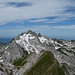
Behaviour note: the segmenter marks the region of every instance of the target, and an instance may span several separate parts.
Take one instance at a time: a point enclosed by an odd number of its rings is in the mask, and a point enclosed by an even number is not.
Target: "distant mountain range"
[[[63,40],[55,39],[51,39],[46,36],[41,35],[40,33],[38,34],[31,30],[28,31],[23,33],[18,36],[10,41],[8,44],[1,46],[0,53],[0,75],[75,75],[75,40],[69,40],[71,41]]]

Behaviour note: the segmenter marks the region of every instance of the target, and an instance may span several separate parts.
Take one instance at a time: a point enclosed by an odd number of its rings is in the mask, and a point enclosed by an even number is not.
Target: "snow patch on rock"
[[[55,46],[55,48],[56,50],[60,48],[61,47]]]
[[[28,53],[29,54],[31,53],[29,52],[34,52],[33,49],[34,49],[36,53],[40,53],[39,52],[35,47],[35,46],[30,44],[29,40],[31,40],[35,39],[35,36],[31,36],[33,35],[29,33],[30,34],[24,34],[21,36],[19,36],[20,39],[19,40],[15,40],[17,44],[18,44],[25,49]]]
[[[46,42],[44,43],[49,44],[49,40],[43,37],[39,37],[40,42],[42,43]]]
[[[8,49],[10,47],[8,46],[4,49]]]

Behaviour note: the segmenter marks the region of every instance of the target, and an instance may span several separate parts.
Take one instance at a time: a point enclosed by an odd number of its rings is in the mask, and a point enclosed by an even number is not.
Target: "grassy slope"
[[[27,63],[27,59],[26,61],[27,56],[25,56],[21,58],[14,61],[13,64],[14,65],[19,69],[26,63]]]
[[[25,75],[65,75],[63,71],[59,66],[58,62],[57,61],[54,57],[52,53],[47,51],[48,52],[46,52],[41,56],[39,60],[36,64],[37,65],[33,66],[32,70],[31,68],[29,72],[25,73]]]

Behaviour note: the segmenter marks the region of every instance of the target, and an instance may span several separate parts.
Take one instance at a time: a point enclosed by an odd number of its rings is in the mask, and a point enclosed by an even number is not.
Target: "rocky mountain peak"
[[[52,42],[48,40],[50,39],[46,37],[40,34],[41,33],[38,34],[31,30],[28,31],[19,36],[18,35],[18,39],[16,38],[15,42],[26,50],[28,53],[29,54],[32,52],[38,53],[42,50],[47,48],[46,47],[50,45],[51,43]]]
[[[27,71],[25,70],[27,70],[33,67],[38,61],[40,59],[40,60],[40,61],[44,59],[43,58],[42,54],[45,55],[45,52],[47,52],[47,55],[51,53],[48,52],[52,52],[52,53],[54,56],[49,55],[49,57],[53,57],[52,58],[54,57],[54,60],[53,61],[54,63],[56,58],[59,63],[60,67],[62,67],[65,73],[65,75],[74,75],[75,73],[75,68],[74,70],[75,66],[75,41],[73,40],[74,41],[63,40],[55,39],[51,39],[47,37],[40,34],[40,33],[38,34],[31,30],[28,30],[28,31],[21,34],[17,37],[12,40],[11,42],[6,45],[3,46],[0,50],[0,61],[1,63],[5,62],[9,62],[9,63],[13,64],[14,61],[14,65],[15,65],[20,68],[19,73],[21,73],[21,75]],[[53,70],[54,70],[54,68],[55,66],[51,68],[49,66],[48,69],[49,71],[49,68]],[[45,63],[47,63],[51,61],[50,59],[50,61],[46,60],[49,61]],[[60,75],[61,73],[60,74],[56,74],[56,75]],[[52,63],[53,65],[52,66],[55,64],[53,63]],[[43,66],[45,64],[41,65]],[[46,66],[42,67],[44,68]],[[5,71],[4,69],[4,71],[3,74]],[[34,75],[36,74],[31,74]],[[16,73],[15,75],[17,75]],[[52,75],[54,75],[53,73]],[[43,59],[41,59],[40,58],[41,58]]]
[[[31,30],[29,30],[25,33],[29,34],[27,33],[32,33],[34,31]]]
[[[33,32],[35,31],[29,30],[28,31],[24,33],[29,34],[31,34],[35,36],[37,36],[37,33]]]

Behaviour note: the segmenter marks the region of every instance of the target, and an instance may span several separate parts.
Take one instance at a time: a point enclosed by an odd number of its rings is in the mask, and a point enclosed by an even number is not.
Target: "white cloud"
[[[35,28],[35,32],[37,30],[42,30],[40,31],[45,30],[52,30],[53,31],[57,30],[61,29],[59,30],[64,29],[64,30],[67,29],[71,30],[72,28],[72,30],[75,29],[75,25],[69,25],[65,26],[61,25],[63,26],[59,25],[61,26],[56,26],[44,25],[40,25],[38,26],[37,24],[36,26],[32,26],[32,28],[30,29],[34,30]]]
[[[69,0],[36,0],[38,1],[34,0],[4,0],[6,1],[0,0],[0,24],[1,24],[13,21],[20,20],[25,20],[23,19],[27,20],[33,18],[42,18],[50,16],[52,17],[55,16],[61,17],[62,15],[68,17],[65,19],[71,18],[69,17],[75,16],[75,14],[70,14],[70,12],[68,16],[68,13],[64,13],[64,12],[66,9],[66,7],[70,6],[74,6],[73,2]],[[13,7],[5,7],[5,3],[7,2],[31,2],[32,4],[32,6],[19,8]],[[38,20],[38,23],[40,20],[42,19]],[[45,19],[44,20],[45,22]]]
[[[60,36],[61,37],[66,37],[70,36],[69,32],[70,33],[72,34],[70,35],[75,37],[75,33],[74,35],[75,29],[75,25],[69,25],[71,26],[67,25],[69,26],[63,26],[59,25],[61,26],[57,26],[43,25],[33,25],[35,26],[30,27],[32,26],[28,26],[24,27],[25,26],[22,27],[18,26],[10,28],[11,29],[0,30],[0,37],[14,37],[19,35],[19,34],[28,30],[32,30],[38,33],[38,32],[44,35],[50,36],[55,38]],[[66,33],[65,31],[66,29]],[[74,31],[74,32],[73,33],[73,31]]]
[[[33,20],[27,20],[30,22],[44,22],[49,20],[47,19],[37,19]]]
[[[69,25],[71,26],[67,25],[69,26],[55,26],[52,28],[59,29],[70,29],[68,30],[73,29],[71,30],[75,29],[75,25]]]
[[[15,33],[19,32],[18,33],[24,32],[28,30],[39,31],[37,32],[41,31],[46,30],[44,31],[49,31],[49,30],[53,31],[57,31],[62,29],[67,30],[65,29],[72,30],[74,29],[75,31],[75,25],[69,25],[65,26],[61,25],[63,26],[59,25],[61,26],[56,26],[44,25],[33,25],[35,26],[30,27],[32,26],[25,26],[27,27],[23,26],[13,26],[13,27],[9,29],[3,30],[0,31],[1,33],[4,32],[9,32],[7,31],[12,32],[17,32]],[[14,29],[13,30],[13,28],[14,28]]]

